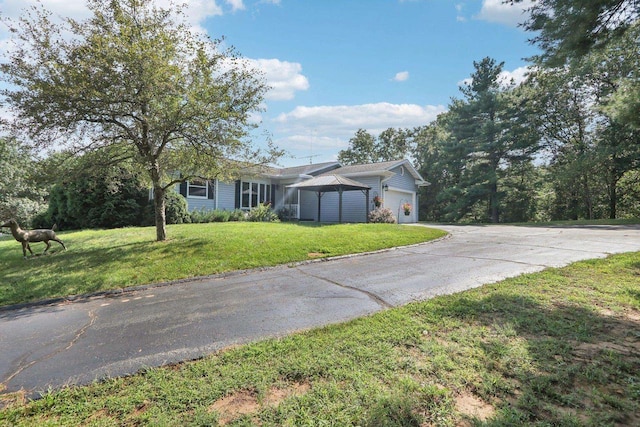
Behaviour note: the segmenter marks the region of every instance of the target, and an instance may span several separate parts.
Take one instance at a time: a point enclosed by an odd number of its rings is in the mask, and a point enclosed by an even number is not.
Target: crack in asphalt
[[[498,258],[483,257],[473,256],[460,255],[444,254],[430,253],[426,253],[410,252],[413,254],[418,254],[428,256],[438,257],[443,258],[458,258],[476,260],[497,261],[529,266],[544,267],[548,267],[548,265],[542,264],[530,263],[522,261],[517,261],[508,259]]]
[[[318,279],[345,289],[353,290],[366,295],[372,300],[378,304],[386,308],[393,308],[394,306],[386,301],[382,298],[375,294],[369,291],[360,288],[342,284],[324,277],[312,274],[299,268],[295,268],[300,272],[308,276]]]
[[[89,321],[81,328],[78,331],[66,347],[57,349],[41,357],[23,365],[24,361],[31,353],[29,353],[20,358],[17,369],[0,383],[0,391],[14,378],[26,370],[38,363],[45,361],[71,348],[85,333],[96,321],[97,317],[93,311],[88,311]]]

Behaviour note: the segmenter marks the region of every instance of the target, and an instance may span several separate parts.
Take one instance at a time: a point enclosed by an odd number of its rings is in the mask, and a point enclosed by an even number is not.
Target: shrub
[[[190,213],[191,221],[193,223],[203,223],[220,222],[237,221],[241,221],[245,219],[245,214],[243,211],[239,210],[230,211],[221,209],[209,210],[203,208],[199,210],[195,210]]]
[[[377,208],[369,212],[369,223],[397,223],[396,218],[393,213],[391,209],[387,208]]]
[[[245,212],[239,209],[236,209],[230,213],[229,220],[230,221],[242,221],[247,220],[247,216],[248,216]]]
[[[109,228],[115,228],[141,225],[143,214],[148,197],[148,189],[141,185],[137,176],[124,168],[115,166],[102,169],[92,168],[89,160],[83,158],[76,160],[84,169],[66,174],[61,181],[53,186],[50,190],[48,212],[33,219],[33,223],[43,227],[48,223],[57,223],[60,229]]]
[[[197,210],[191,211],[190,214],[191,223],[207,223],[214,222],[219,215],[219,212],[216,210],[210,210],[203,208]],[[218,221],[223,222],[224,220]]]
[[[288,221],[296,218],[293,217],[294,211],[286,207],[283,207],[278,210],[277,214],[280,220],[283,221]]]
[[[186,199],[175,191],[166,191],[165,200],[166,205],[165,209],[166,215],[166,224],[175,224],[188,223],[192,220],[188,212]]]
[[[253,209],[248,213],[247,218],[248,221],[257,222],[279,222],[280,220],[275,212],[271,208],[269,203],[264,203]]]

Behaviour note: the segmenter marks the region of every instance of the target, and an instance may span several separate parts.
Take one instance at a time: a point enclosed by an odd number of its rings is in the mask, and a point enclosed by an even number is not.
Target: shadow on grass
[[[565,303],[542,304],[526,296],[495,294],[479,299],[473,299],[462,296],[452,297],[447,304],[438,306],[424,305],[428,312],[419,315],[458,325],[454,332],[448,331],[440,339],[456,336],[456,343],[450,341],[443,343],[454,364],[463,366],[471,363],[457,345],[462,341],[478,350],[476,363],[483,367],[466,378],[466,389],[497,408],[493,416],[482,419],[470,416],[469,421],[478,426],[505,426],[541,423],[540,425],[640,425],[640,334],[640,321],[636,315],[610,315],[604,310],[600,312]]]

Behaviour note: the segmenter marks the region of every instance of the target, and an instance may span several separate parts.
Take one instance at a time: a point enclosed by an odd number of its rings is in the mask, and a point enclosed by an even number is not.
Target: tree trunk
[[[155,214],[156,236],[156,241],[162,241],[166,240],[166,224],[165,193],[166,191],[160,183],[160,169],[156,159],[153,162],[153,166],[150,170],[150,173],[153,185],[154,192],[154,208]]]
[[[497,182],[493,182],[491,185],[490,201],[490,205],[491,222],[495,224],[499,223],[499,210],[498,189]]]
[[[155,215],[156,237],[156,241],[162,241],[166,240],[166,223],[165,200],[165,190],[160,187],[154,187],[154,205]]]
[[[609,219],[616,219],[617,213],[617,181],[614,179],[610,185],[609,192]]]

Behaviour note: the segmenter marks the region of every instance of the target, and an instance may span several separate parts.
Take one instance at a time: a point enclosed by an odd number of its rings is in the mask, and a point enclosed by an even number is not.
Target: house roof
[[[390,170],[400,166],[405,166],[406,168],[417,181],[424,182],[424,180],[418,172],[413,166],[410,161],[406,159],[398,160],[375,163],[350,165],[344,166],[338,169],[338,172],[343,176],[367,176],[380,175],[385,176],[388,178],[395,174]]]
[[[370,189],[371,187],[340,175],[334,174],[325,174],[305,181],[286,186],[290,188],[296,188],[304,190],[325,192],[334,191],[341,191],[364,190]]]
[[[283,168],[280,169],[274,168],[270,171],[272,176],[275,178],[291,177],[303,175],[316,175],[334,169],[338,168],[342,165],[336,161],[328,162]]]

